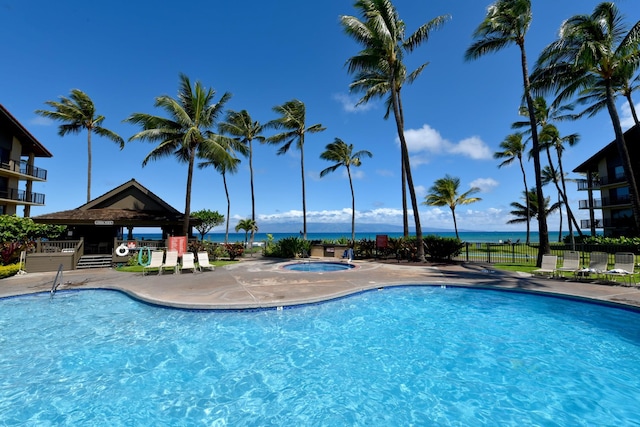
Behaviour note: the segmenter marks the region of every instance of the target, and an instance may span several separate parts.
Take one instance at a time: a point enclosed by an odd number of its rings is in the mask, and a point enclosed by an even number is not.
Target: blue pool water
[[[349,270],[355,267],[353,264],[344,263],[326,262],[299,262],[297,263],[287,264],[282,267],[287,270],[307,272],[325,272],[344,271]]]
[[[51,302],[45,294],[0,300],[0,425],[98,425],[119,426],[242,425],[411,426],[445,425],[452,426],[502,425],[613,426],[637,425],[640,415],[640,313],[567,300],[512,293],[436,287],[401,287],[368,292],[326,303],[282,310],[235,312],[204,312],[173,310],[141,304],[120,293],[107,291],[58,292]]]

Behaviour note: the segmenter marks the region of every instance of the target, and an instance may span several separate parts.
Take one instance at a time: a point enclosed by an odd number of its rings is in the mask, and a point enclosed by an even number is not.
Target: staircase
[[[97,255],[83,255],[79,260],[76,266],[77,270],[78,269],[99,268],[112,267],[112,256],[109,254],[99,254]]]

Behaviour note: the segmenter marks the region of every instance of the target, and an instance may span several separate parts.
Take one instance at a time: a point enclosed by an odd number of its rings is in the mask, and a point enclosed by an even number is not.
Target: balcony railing
[[[626,182],[626,177],[623,175],[616,175],[612,176],[600,176],[599,181],[600,179],[600,186],[611,185]]]
[[[34,166],[30,166],[26,160],[22,160],[18,162],[14,161],[2,161],[0,164],[0,168],[24,175],[30,176],[36,178],[43,180],[47,180],[47,170],[39,168]]]
[[[0,199],[6,199],[20,202],[30,204],[45,205],[45,195],[40,193],[28,192],[24,190],[10,188],[8,189],[0,190]]]
[[[580,223],[580,228],[583,229],[590,229],[591,227],[591,221],[589,220],[581,220]],[[595,222],[595,228],[602,228],[604,227],[602,219],[596,219]]]
[[[593,199],[593,206],[589,206],[589,200],[580,200],[579,203],[579,209],[591,209],[589,208],[596,209],[601,209],[603,205],[602,200],[598,199]]]
[[[600,187],[600,183],[599,179],[593,179],[591,182],[591,188],[589,185],[589,181],[585,179],[579,179],[578,181],[577,179],[578,189],[579,191],[583,191],[591,189],[599,189]]]

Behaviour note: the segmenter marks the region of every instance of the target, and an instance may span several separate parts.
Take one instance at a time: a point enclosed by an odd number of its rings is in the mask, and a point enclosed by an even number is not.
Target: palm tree
[[[494,152],[494,159],[505,159],[497,166],[500,168],[511,164],[516,158],[518,160],[523,178],[524,188],[525,194],[528,193],[528,189],[525,170],[523,163],[523,153],[525,152],[526,142],[523,142],[523,133],[516,133],[508,135],[500,144],[500,148],[504,151]],[[530,218],[527,218],[526,225],[526,244],[530,245]],[[529,208],[527,205],[526,213],[529,214]],[[528,197],[526,200],[528,206]]]
[[[532,76],[535,87],[542,92],[553,91],[556,96],[555,106],[576,95],[586,94],[593,95],[593,89],[599,90],[606,100],[606,104],[614,130],[616,143],[628,183],[636,232],[640,229],[640,205],[638,189],[629,154],[626,146],[618,112],[615,103],[616,92],[619,88],[619,77],[621,72],[638,63],[640,38],[640,20],[627,32],[623,24],[622,17],[614,3],[604,2],[596,6],[592,15],[577,15],[566,20],[561,26],[559,39],[547,46],[541,53]],[[588,114],[596,113],[592,108]]]
[[[418,204],[410,164],[404,129],[405,125],[401,94],[402,87],[405,83],[410,84],[420,75],[427,63],[421,65],[408,75],[403,59],[405,52],[410,53],[428,39],[431,31],[443,25],[450,18],[445,15],[437,17],[419,27],[413,34],[405,39],[405,24],[400,18],[395,7],[390,0],[359,0],[354,4],[363,17],[362,21],[353,16],[340,16],[344,32],[364,47],[357,55],[348,59],[348,72],[356,75],[350,86],[351,90],[364,93],[358,104],[367,103],[370,99],[386,97],[386,119],[393,110],[401,150],[403,205],[403,212],[407,212],[405,192],[405,179],[409,190],[415,223],[417,244],[417,258],[424,262],[424,251]]]
[[[273,107],[273,111],[281,116],[267,123],[265,127],[284,131],[266,139],[266,142],[273,144],[283,144],[277,152],[278,155],[282,155],[288,152],[294,141],[300,151],[302,194],[303,218],[303,239],[306,240],[307,236],[306,209],[305,179],[304,166],[304,145],[306,133],[316,133],[326,130],[321,124],[316,124],[306,127],[306,114],[305,103],[295,99],[278,106]]]
[[[458,205],[464,205],[476,202],[481,200],[481,198],[469,196],[480,191],[479,187],[473,187],[465,193],[459,195],[458,192],[461,180],[457,177],[452,177],[448,174],[443,178],[438,179],[430,189],[430,193],[425,197],[424,205],[433,206],[449,206],[452,213],[456,237],[459,239],[455,210]]]
[[[262,134],[264,127],[258,121],[254,121],[246,110],[239,111],[241,112],[231,111],[227,112],[226,120],[219,125],[219,129],[221,133],[228,134],[233,137],[247,148],[246,152],[248,156],[249,162],[250,177],[251,199],[252,212],[251,219],[255,221],[255,204],[254,187],[253,164],[253,153],[252,144],[253,140],[264,142],[266,138]]]
[[[212,103],[216,92],[212,88],[207,89],[198,81],[193,88],[188,76],[180,73],[180,84],[177,99],[164,95],[157,97],[154,106],[163,108],[170,117],[166,118],[144,113],[134,113],[124,121],[140,125],[143,130],[129,138],[129,141],[138,140],[160,143],[144,159],[142,163],[143,168],[150,160],[155,160],[173,155],[177,158],[179,162],[188,164],[183,229],[182,234],[188,237],[190,230],[189,224],[193,171],[196,157],[198,153],[207,152],[209,156],[214,155],[223,157],[229,155],[218,138],[210,132],[221,113],[225,104],[232,96],[228,93],[224,93],[217,103]]]
[[[201,169],[207,167],[213,167],[222,175],[223,182],[227,203],[226,227],[225,236],[225,243],[228,243],[229,226],[230,216],[230,198],[226,178],[226,173],[236,174],[240,160],[234,157],[226,156],[218,156],[212,155],[211,158],[199,163],[198,166]]]
[[[101,125],[105,118],[101,115],[96,116],[95,105],[88,95],[78,89],[72,89],[69,97],[60,97],[60,102],[52,101],[46,101],[45,104],[53,108],[53,110],[36,110],[37,114],[57,121],[64,122],[59,126],[58,135],[63,136],[70,133],[77,134],[83,129],[87,130],[87,148],[88,152],[87,173],[87,202],[91,201],[92,155],[91,137],[92,133],[109,139],[119,144],[121,150],[124,146],[124,140],[114,132],[103,127]]]
[[[243,219],[238,222],[238,223],[235,228],[236,232],[240,230],[244,230],[245,232],[245,247],[247,247],[248,233],[251,232],[252,234],[258,231],[258,226],[256,222],[256,221],[249,219]]]
[[[531,129],[532,148],[537,196],[540,201],[544,199],[541,181],[541,169],[538,137],[533,99],[531,95],[530,84],[525,46],[525,36],[529,28],[532,19],[531,6],[530,0],[498,0],[487,9],[487,14],[482,23],[478,26],[473,35],[476,40],[466,51],[465,56],[467,60],[477,59],[485,54],[499,51],[510,44],[516,44],[520,50],[524,92],[529,115],[529,122]],[[542,255],[550,253],[548,230],[545,215],[538,219],[540,243],[536,265],[540,266],[542,261]]]
[[[540,215],[540,211],[537,197],[538,191],[534,188],[527,193],[523,193],[523,198],[528,198],[529,213],[527,211],[527,207],[518,202],[512,202],[510,205],[515,209],[510,212],[515,218],[507,221],[507,224],[516,224],[525,222],[527,217],[536,219],[539,221],[542,216],[547,217],[547,216],[560,208],[561,203],[557,202],[550,206],[549,207],[550,197],[544,198],[543,209],[544,215]]]
[[[320,158],[329,161],[334,162],[334,165],[328,167],[319,173],[321,178],[343,166],[345,167],[348,175],[352,201],[352,236],[351,243],[355,242],[355,198],[352,180],[351,167],[357,167],[361,166],[361,157],[372,157],[372,153],[364,149],[353,154],[353,144],[348,145],[339,138],[335,138],[334,142],[327,145],[325,150],[320,156]]]

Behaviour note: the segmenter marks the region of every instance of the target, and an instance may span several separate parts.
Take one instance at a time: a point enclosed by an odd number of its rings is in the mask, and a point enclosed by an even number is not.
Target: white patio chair
[[[180,269],[180,273],[181,272],[186,269],[191,270],[193,274],[194,273],[196,272],[196,268],[194,259],[195,257],[193,253],[191,252],[185,252],[182,257],[182,265]]]
[[[159,250],[157,251],[152,251],[151,254],[150,263],[143,267],[143,276],[147,274],[152,270],[158,270],[158,274],[160,274],[163,263],[164,251]]]
[[[161,267],[160,272],[163,273],[168,269],[172,269],[174,274],[178,274],[180,266],[178,262],[178,251],[172,250],[167,250],[165,260]]]
[[[216,270],[215,269],[215,266],[210,264],[209,258],[208,256],[208,252],[204,251],[197,253],[198,265],[200,272],[204,269],[208,269],[212,271]]]

